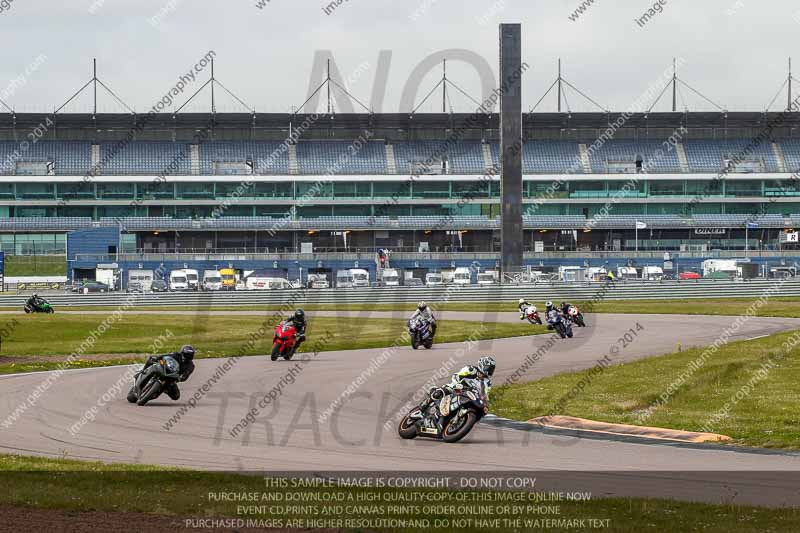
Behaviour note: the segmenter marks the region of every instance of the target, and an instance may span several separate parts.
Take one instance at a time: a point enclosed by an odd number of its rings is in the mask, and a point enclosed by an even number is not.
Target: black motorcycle
[[[162,356],[154,363],[146,366],[134,376],[134,384],[127,396],[127,400],[131,403],[136,403],[140,406],[143,406],[150,401],[157,398],[168,386],[179,381],[180,377],[180,365],[176,359],[170,356]]]
[[[563,339],[568,337],[573,338],[572,324],[570,320],[563,317],[559,311],[554,309],[547,313],[548,329],[554,329],[559,335]]]
[[[45,313],[50,314],[54,313],[54,309],[49,302],[42,298],[31,298],[24,304],[24,310],[26,314],[35,313]]]
[[[481,380],[468,380],[469,386],[454,390],[448,394],[442,389],[435,389],[431,394],[430,398],[408,413],[401,421],[398,428],[399,435],[405,439],[412,439],[421,436],[439,439],[449,443],[457,442],[465,437],[479,420],[488,414],[488,393],[485,382]]]
[[[418,318],[409,321],[408,325],[412,348],[415,350],[419,348],[419,346],[424,346],[427,350],[432,348],[434,338],[430,322],[426,319]]]

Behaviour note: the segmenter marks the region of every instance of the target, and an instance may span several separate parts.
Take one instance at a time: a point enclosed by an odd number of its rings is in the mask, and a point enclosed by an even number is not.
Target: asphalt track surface
[[[410,407],[409,398],[438,372],[449,374],[485,353],[493,353],[499,362],[494,384],[501,384],[538,348],[548,343],[549,334],[529,337],[437,345],[431,350],[415,351],[405,345],[395,348],[321,352],[307,361],[270,361],[268,357],[242,357],[191,407],[188,400],[210,380],[225,359],[199,360],[191,380],[181,385],[183,397],[176,403],[164,396],[142,408],[126,402],[127,387],[104,403],[101,399],[130,367],[66,371],[10,428],[0,427],[0,452],[114,462],[153,464],[222,471],[530,471],[537,479],[537,490],[589,490],[595,496],[665,497],[717,503],[740,503],[769,506],[800,505],[800,455],[729,449],[714,445],[690,446],[605,437],[576,438],[573,433],[520,429],[522,425],[487,417],[462,443],[448,444],[421,438],[408,442],[397,437],[397,420]],[[636,339],[611,359],[619,363],[674,351],[679,342],[683,347],[711,345],[736,317],[604,314],[591,316],[589,328],[577,329],[575,339],[559,341],[524,374],[523,381],[594,366],[637,321],[643,328]],[[29,394],[48,377],[48,372],[0,376],[0,422],[26,400]],[[729,340],[749,339],[800,327],[800,319],[751,317]],[[518,320],[517,313],[491,314],[450,312],[440,318],[476,321],[476,327],[491,327],[492,322]],[[230,432],[252,408],[259,409],[255,421],[233,437]],[[70,430],[93,407],[98,405],[96,417],[73,434]],[[400,313],[350,313],[335,314],[357,317],[404,316]],[[168,431],[164,426],[183,405],[188,409]],[[340,408],[325,418],[325,411],[339,399],[344,399]],[[260,409],[259,402],[272,390],[276,398]],[[352,383],[358,383],[354,394],[341,396]],[[293,367],[297,369],[291,381],[285,377]],[[279,394],[274,389],[283,380]]]

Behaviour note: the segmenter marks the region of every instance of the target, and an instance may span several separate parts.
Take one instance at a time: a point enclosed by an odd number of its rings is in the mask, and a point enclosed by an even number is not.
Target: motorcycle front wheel
[[[135,392],[135,384],[130,390],[127,396],[127,401],[131,403],[136,403],[138,398]]]
[[[560,325],[555,328],[562,339],[566,338],[566,336],[565,329],[563,325]]]
[[[276,361],[280,355],[281,347],[282,346],[278,343],[274,343],[271,352],[271,359],[272,361]]]
[[[141,394],[136,405],[143,406],[148,402],[156,398],[161,393],[162,385],[160,379],[152,378],[149,383]]]
[[[419,410],[417,408],[406,415],[401,421],[398,427],[398,433],[401,438],[406,439],[412,439],[417,436],[417,432],[415,420],[410,416]]]
[[[442,437],[445,442],[452,443],[458,442],[466,436],[477,422],[478,418],[475,412],[470,410],[462,417],[452,417],[444,427]]]

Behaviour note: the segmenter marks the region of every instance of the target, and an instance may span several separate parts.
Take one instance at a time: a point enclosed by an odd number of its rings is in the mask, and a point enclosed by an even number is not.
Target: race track
[[[241,358],[204,393],[194,408],[187,402],[215,373],[225,359],[200,360],[190,381],[181,385],[183,397],[176,403],[163,396],[144,408],[131,405],[123,397],[128,388],[100,407],[95,418],[73,434],[69,431],[127,370],[128,366],[67,371],[8,428],[0,428],[0,452],[94,460],[167,465],[213,470],[345,471],[386,470],[417,471],[532,470],[547,488],[590,490],[597,496],[643,496],[764,505],[800,505],[796,471],[800,472],[800,456],[793,454],[747,452],[716,447],[645,443],[621,439],[583,438],[552,432],[519,430],[516,424],[486,418],[463,443],[450,445],[425,439],[404,442],[396,434],[396,413],[405,410],[408,399],[448,362],[443,371],[449,373],[489,352],[499,360],[494,385],[502,384],[529,355],[548,342],[549,335],[437,346],[432,350],[414,351],[409,347],[319,353],[308,362],[272,362],[266,357]],[[565,371],[591,367],[637,322],[643,327],[638,337],[612,359],[616,363],[674,351],[678,342],[684,347],[709,345],[736,317],[604,314],[591,316],[589,329],[576,329],[576,339],[556,343],[522,378],[527,381]],[[0,376],[0,422],[18,407],[49,374],[39,373]],[[729,340],[748,339],[800,327],[800,319],[751,318]],[[257,414],[257,421],[233,437],[229,431],[283,379],[280,395]],[[490,314],[444,312],[441,318],[471,320],[490,328],[492,322],[519,319],[516,313]],[[339,409],[325,418],[324,413],[360,375],[365,376]],[[164,426],[182,405],[188,408],[168,431]],[[290,380],[285,377],[292,367],[299,368]],[[351,313],[355,324],[365,314]],[[370,367],[376,357],[384,362]]]

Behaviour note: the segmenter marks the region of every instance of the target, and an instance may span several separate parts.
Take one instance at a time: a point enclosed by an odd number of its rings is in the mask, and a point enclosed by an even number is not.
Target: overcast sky
[[[473,54],[484,58],[497,78],[498,23],[519,21],[523,26],[523,55],[531,68],[525,75],[525,110],[532,108],[555,78],[557,57],[564,59],[564,77],[603,106],[613,110],[629,109],[670,65],[674,55],[684,59],[678,75],[721,106],[731,110],[763,110],[786,78],[788,56],[795,54],[800,79],[800,24],[797,20],[800,4],[786,0],[662,0],[663,10],[641,27],[636,21],[652,3],[629,0],[598,0],[574,21],[569,18],[581,0],[346,0],[327,15],[322,9],[331,0],[269,0],[261,10],[253,0],[0,0],[0,25],[4,41],[0,55],[0,96],[19,112],[54,110],[91,77],[91,57],[98,57],[99,77],[139,112],[147,110],[211,49],[216,53],[216,78],[258,112],[286,112],[302,103],[317,80],[310,80],[315,54],[329,49],[352,94],[370,106],[380,50],[391,51],[384,101],[375,112],[398,112],[404,87],[414,68],[431,55],[453,48],[452,56]],[[448,77],[479,100],[482,85],[473,66],[453,60],[448,67]],[[714,107],[683,87],[682,102],[691,110],[710,110]],[[436,84],[442,73],[438,67],[422,79],[416,103]],[[470,112],[476,106],[454,89],[451,100],[454,111]],[[208,69],[175,100],[179,106],[208,78]],[[569,106],[578,112],[597,109],[573,93],[568,93]],[[218,112],[243,110],[225,94],[218,94]],[[90,94],[64,109],[71,113],[91,110]],[[205,93],[185,110],[209,111],[210,95]],[[109,98],[101,94],[99,111],[123,111]],[[442,94],[438,92],[420,111],[440,111]],[[557,101],[552,93],[537,110],[554,112]],[[666,95],[656,110],[668,110]],[[785,92],[773,108],[786,103]]]

